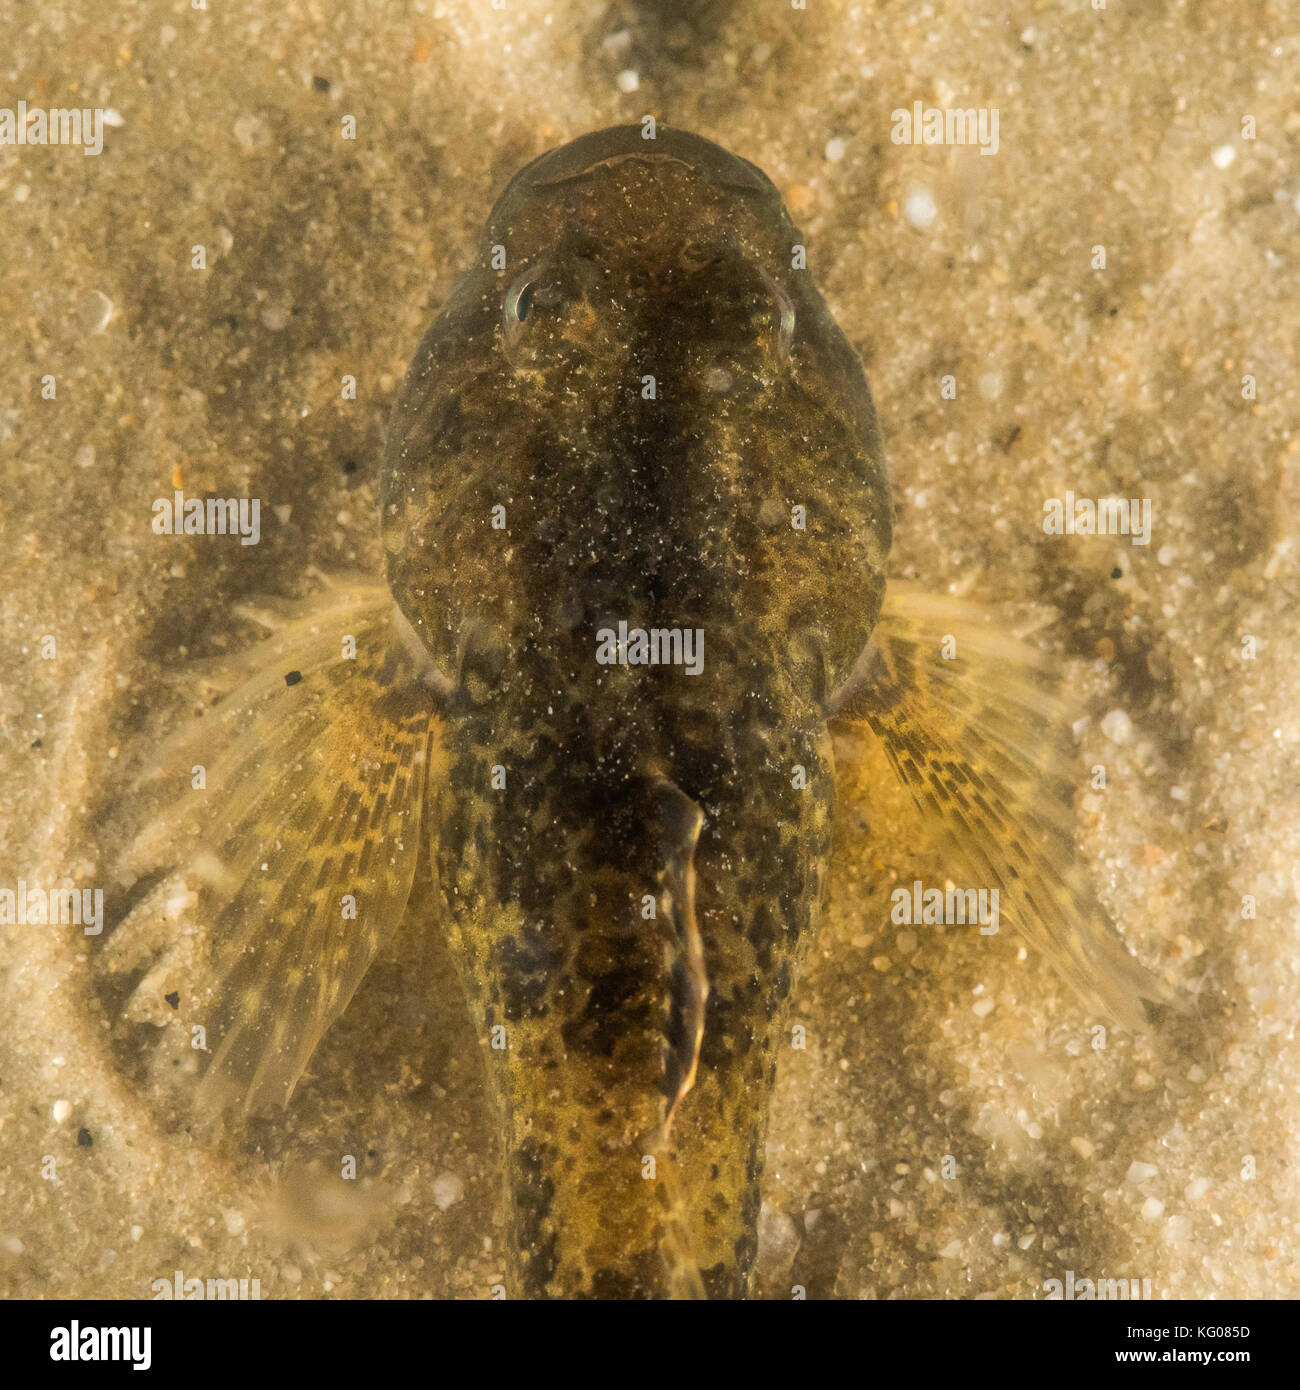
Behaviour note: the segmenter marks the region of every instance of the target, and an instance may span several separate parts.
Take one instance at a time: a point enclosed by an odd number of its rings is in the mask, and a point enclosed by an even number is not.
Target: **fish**
[[[150,774],[164,803],[130,846],[125,868],[142,889],[102,948],[140,996],[181,967],[194,983],[208,1051],[195,1102],[237,1117],[288,1104],[318,1045],[417,899],[448,945],[477,1035],[502,1146],[509,1246],[505,1296],[542,1299],[732,1299],[752,1294],[768,1111],[798,971],[825,911],[834,824],[866,796],[855,773],[877,745],[966,880],[1000,892],[1003,912],[1099,1015],[1144,1030],[1180,1000],[1167,974],[1139,961],[1108,917],[1074,842],[1072,712],[1051,657],[984,606],[890,578],[894,505],[874,404],[859,358],[825,303],[779,189],[757,166],[695,133],[644,123],[588,133],[524,165],[494,203],[473,259],[417,348],[391,413],[379,494],[385,577],[325,577],[311,596],[263,605],[265,641],[204,671],[206,712],[167,742]],[[165,907],[180,896],[193,925],[179,934]]]

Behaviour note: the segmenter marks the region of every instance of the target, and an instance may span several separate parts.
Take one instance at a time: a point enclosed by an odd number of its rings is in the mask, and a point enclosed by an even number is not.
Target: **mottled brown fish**
[[[755,166],[692,134],[632,126],[587,135],[520,170],[492,210],[477,258],[418,348],[393,415],[381,490],[388,586],[334,586],[277,622],[274,637],[225,673],[231,692],[164,757],[187,789],[134,847],[137,869],[167,868],[199,895],[201,934],[193,969],[209,982],[207,1094],[253,1109],[288,1099],[323,1033],[340,1014],[407,905],[422,855],[433,870],[445,932],[480,1036],[507,1157],[512,1236],[510,1297],[743,1297],[752,1273],[768,1106],[791,986],[826,892],[839,744],[876,735],[972,883],[1002,891],[1003,910],[1094,1005],[1135,1026],[1171,992],[1132,958],[1108,922],[1072,846],[1065,708],[1042,688],[1042,659],[969,608],[886,586],[892,503],[871,400],[860,365],[804,268],[802,241],[773,185]],[[118,968],[134,968],[168,949],[155,894],[135,909],[108,947]],[[206,790],[189,791],[192,766],[206,768]]]

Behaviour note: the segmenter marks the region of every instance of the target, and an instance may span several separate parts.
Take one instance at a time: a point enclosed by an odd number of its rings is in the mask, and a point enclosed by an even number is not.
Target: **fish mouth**
[[[774,185],[756,166],[711,141],[690,132],[659,126],[653,139],[645,138],[641,124],[618,126],[589,133],[543,155],[523,168],[512,181],[532,189],[543,189],[590,176],[596,169],[634,160],[649,162],[677,162],[700,174],[719,186],[751,192],[776,193]]]

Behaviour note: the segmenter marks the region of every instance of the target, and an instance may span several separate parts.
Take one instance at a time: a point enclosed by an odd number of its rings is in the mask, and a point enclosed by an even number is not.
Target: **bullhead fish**
[[[159,903],[182,886],[197,905],[185,946],[211,1053],[200,1096],[249,1112],[284,1103],[407,908],[415,884],[431,896],[481,1042],[507,1170],[510,1297],[742,1297],[751,1287],[769,1102],[794,979],[826,898],[842,751],[875,738],[972,883],[1001,890],[1003,910],[1094,1007],[1137,1028],[1172,991],[1129,952],[1103,910],[1072,842],[1068,707],[1052,692],[1045,657],[973,606],[887,582],[893,503],[872,400],[859,360],[812,282],[803,241],[772,182],[754,165],[691,133],[631,125],[586,135],[527,164],[494,204],[476,257],[418,347],[393,410],[380,491],[386,583],[338,581],[266,618],[272,636],[220,668],[214,706],[165,749],[158,768],[180,791],[132,847],[132,869],[167,876],[134,906],[108,945],[117,970],[154,971],[177,945]]]

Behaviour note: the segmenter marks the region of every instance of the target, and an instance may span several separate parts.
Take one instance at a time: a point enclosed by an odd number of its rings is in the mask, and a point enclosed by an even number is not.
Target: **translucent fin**
[[[1109,920],[1074,844],[1073,796],[1078,787],[1067,732],[1077,712],[1045,688],[1053,673],[1049,657],[1012,635],[992,611],[961,599],[928,595],[892,580],[880,621],[845,690],[832,706],[832,728],[839,733],[870,726],[928,823],[940,833],[973,887],[998,888],[1001,910],[1089,1004],[1134,1030],[1150,1022],[1142,1000],[1184,1010],[1173,991],[1132,956]],[[956,640],[951,660],[941,654],[946,637]]]
[[[678,1106],[694,1085],[702,1041],[709,988],[703,944],[696,917],[694,855],[704,817],[699,806],[667,778],[658,777],[652,787],[663,843],[663,863],[660,873],[661,903],[671,936],[665,947],[671,983],[665,1064],[665,1087],[669,1103],[663,1127],[666,1139]]]
[[[437,693],[385,585],[338,586],[261,618],[275,635],[250,651],[219,663],[201,663],[195,680],[235,688],[215,708],[165,745],[150,778],[162,779],[175,794],[128,852],[128,867],[139,877],[163,871],[165,876],[117,928],[104,947],[120,969],[151,963],[176,975],[175,954],[185,956],[187,1021],[204,1025],[211,1057],[200,1093],[208,1104],[236,1102],[248,1111],[286,1103],[322,1036],[347,1006],[384,938],[401,920],[416,872],[430,759],[442,759]],[[193,920],[188,941],[167,916],[179,901]],[[204,789],[195,789],[196,767],[203,768]]]

